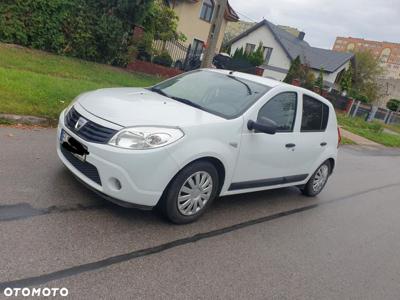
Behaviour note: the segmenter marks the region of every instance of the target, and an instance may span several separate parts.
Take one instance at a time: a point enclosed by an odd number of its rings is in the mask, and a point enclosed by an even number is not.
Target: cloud
[[[264,18],[276,24],[289,25],[306,32],[306,39],[311,45],[324,48],[332,48],[336,36],[349,36],[381,41],[395,42],[400,43],[400,0],[394,0],[282,0],[230,0],[232,7],[239,12],[239,16],[244,20],[248,20],[243,14],[258,22]]]

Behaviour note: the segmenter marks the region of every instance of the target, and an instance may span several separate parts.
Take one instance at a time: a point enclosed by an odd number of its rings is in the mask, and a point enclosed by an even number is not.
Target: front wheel
[[[178,224],[184,224],[192,222],[198,219],[206,210],[211,204],[216,197],[219,189],[219,182],[218,173],[214,165],[206,161],[198,161],[182,169],[174,178],[171,182],[161,202],[161,207],[164,214],[171,222]]]
[[[330,173],[331,168],[330,163],[326,161],[316,170],[307,183],[301,190],[304,195],[311,197],[317,196],[323,189],[325,186],[328,180]]]

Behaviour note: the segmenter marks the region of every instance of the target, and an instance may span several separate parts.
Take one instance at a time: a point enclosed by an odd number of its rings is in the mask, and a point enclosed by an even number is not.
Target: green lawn
[[[377,121],[371,122],[366,122],[361,118],[350,118],[343,115],[338,115],[338,121],[341,126],[345,129],[351,132],[366,138],[377,143],[390,147],[400,147],[400,136],[388,133],[383,132],[384,125]]]
[[[398,133],[399,135],[400,133],[400,124],[398,125],[386,125],[385,123],[384,127],[390,130]]]
[[[39,116],[56,118],[61,110],[78,95],[83,92],[106,87],[129,86],[134,87],[149,86],[158,82],[162,78],[127,72],[121,69],[71,58],[59,56],[43,52],[0,43],[0,113],[8,113]]]
[[[355,145],[357,144],[353,141],[345,137],[342,137],[341,142],[342,145]]]

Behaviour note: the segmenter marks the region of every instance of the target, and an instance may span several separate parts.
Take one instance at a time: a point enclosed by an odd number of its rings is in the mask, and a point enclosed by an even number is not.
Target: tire
[[[318,167],[318,168],[312,175],[307,183],[301,190],[303,194],[309,197],[314,197],[318,195],[324,188],[328,180],[331,173],[331,166],[329,161],[327,161]]]
[[[197,161],[187,166],[183,169],[173,178],[168,187],[161,200],[160,207],[163,214],[168,220],[176,224],[185,224],[193,222],[199,218],[208,208],[216,197],[219,190],[219,180],[218,173],[215,167],[212,163],[205,161]]]

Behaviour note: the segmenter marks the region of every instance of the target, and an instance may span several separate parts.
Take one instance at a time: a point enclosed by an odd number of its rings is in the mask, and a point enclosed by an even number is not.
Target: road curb
[[[19,123],[20,124],[34,125],[43,126],[52,126],[57,123],[57,120],[55,119],[46,118],[33,116],[25,115],[4,114],[0,114],[0,120],[4,120],[9,122],[13,124]]]

